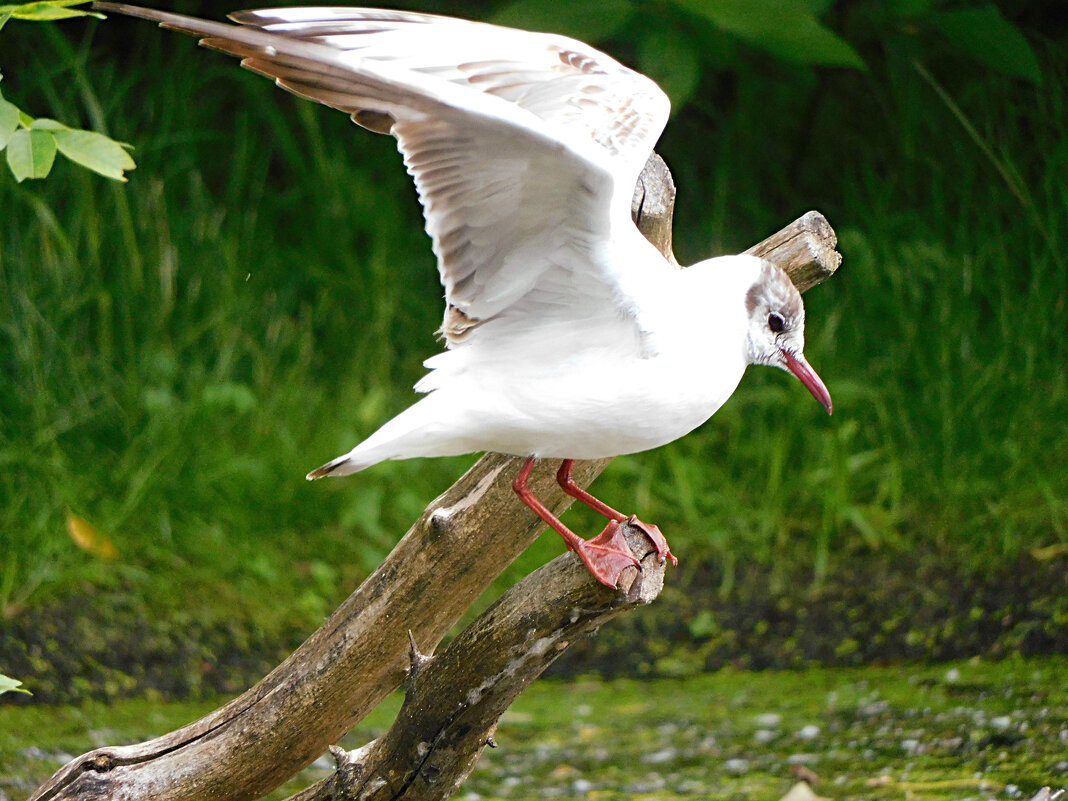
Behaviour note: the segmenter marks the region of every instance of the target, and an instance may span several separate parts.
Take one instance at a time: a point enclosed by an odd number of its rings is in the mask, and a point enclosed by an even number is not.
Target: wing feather
[[[230,25],[113,3],[97,2],[95,7],[146,18],[202,38],[203,45],[241,58],[243,66],[275,80],[283,88],[348,113],[358,124],[395,135],[421,200],[445,292],[446,312],[441,331],[450,347],[479,340],[482,331],[493,327],[495,342],[566,322],[627,320],[630,330],[641,332],[640,306],[631,287],[642,282],[634,259],[612,259],[622,225],[629,227],[630,199],[635,181],[667,119],[668,99],[653,82],[585,44],[567,38],[418,13],[346,8],[288,8],[238,12]]]

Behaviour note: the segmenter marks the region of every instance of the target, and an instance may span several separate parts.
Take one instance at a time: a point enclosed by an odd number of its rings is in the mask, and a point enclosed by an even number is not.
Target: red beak
[[[803,356],[796,356],[786,349],[781,349],[787,368],[800,380],[818,402],[824,407],[828,414],[832,413],[833,405],[829,392],[821,379],[805,360]]]

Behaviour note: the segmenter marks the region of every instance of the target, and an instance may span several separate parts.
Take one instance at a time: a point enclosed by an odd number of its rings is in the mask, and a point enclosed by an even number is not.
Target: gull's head
[[[748,318],[747,357],[750,364],[775,366],[793,373],[805,386],[828,413],[832,413],[832,400],[824,383],[810,366],[803,355],[805,314],[801,295],[784,271],[769,262],[761,260],[756,280],[747,289],[745,299]]]

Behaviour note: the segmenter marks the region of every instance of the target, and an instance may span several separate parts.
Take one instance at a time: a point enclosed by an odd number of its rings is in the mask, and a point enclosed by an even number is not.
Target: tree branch
[[[412,648],[412,662],[405,688],[405,700],[394,725],[386,735],[359,750],[335,753],[341,767],[334,775],[292,797],[291,801],[326,801],[339,798],[367,801],[436,801],[450,797],[470,773],[483,749],[491,742],[499,718],[519,694],[573,642],[624,611],[655,600],[663,587],[664,567],[647,537],[637,528],[627,526],[623,529],[629,545],[641,561],[642,571],[628,567],[621,576],[619,590],[613,591],[593,579],[580,561],[569,554],[562,555],[516,584],[451,642],[440,656],[425,657]]]
[[[835,249],[837,242],[836,234],[824,216],[816,211],[809,211],[790,225],[745,251],[748,255],[755,255],[772,261],[786,271],[799,291],[803,293],[827,279],[840,267],[841,255]]]
[[[515,498],[510,485],[523,459],[491,454],[480,459],[452,488],[435,500],[382,564],[293,655],[250,690],[209,715],[171,733],[137,745],[100,748],[70,761],[33,795],[31,801],[109,799],[168,801],[242,801],[265,795],[324,752],[401,683],[406,669],[409,630],[420,645],[431,651],[477,597],[544,529],[542,522]],[[811,281],[829,276],[837,266],[833,232],[825,222],[813,225],[813,212],[780,232],[762,256]],[[634,211],[640,227],[661,250],[670,255],[670,223],[674,192],[669,173],[656,155],[643,173]],[[475,731],[491,731],[501,703],[519,693],[545,666],[529,654],[527,668],[499,689],[483,692],[483,706],[463,711]],[[539,465],[531,479],[532,489],[558,515],[572,502],[556,485],[551,466]],[[439,750],[459,755],[448,780],[443,766],[438,775],[440,784],[462,780],[478,755],[467,742]],[[586,487],[610,460],[575,463],[574,477]],[[557,642],[568,642],[581,625],[594,626],[604,610],[564,623]],[[611,607],[616,596],[579,571],[591,586],[577,591],[581,598],[597,590]],[[401,731],[389,738],[395,753],[411,747]],[[514,614],[530,617],[553,612],[527,604]],[[488,660],[478,676],[499,676]],[[349,757],[349,766],[371,763]],[[566,583],[552,591],[566,594]],[[412,700],[409,710],[425,708]],[[557,570],[552,581],[563,580]]]

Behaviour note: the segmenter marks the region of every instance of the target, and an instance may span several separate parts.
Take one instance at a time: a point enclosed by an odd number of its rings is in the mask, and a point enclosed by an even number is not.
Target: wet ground
[[[809,781],[817,797],[846,800],[911,799],[1032,799],[1045,787],[1068,787],[1068,658],[959,662],[922,666],[751,672],[726,670],[682,680],[555,680],[536,683],[502,719],[496,738],[500,748],[487,751],[457,798],[470,800],[558,798],[642,801],[688,799],[782,799],[800,779]],[[209,710],[214,704],[170,704],[141,699],[77,707],[0,707],[0,801],[20,801],[68,756],[102,744],[141,739],[169,729]],[[343,744],[352,748],[383,732],[397,706],[394,698],[359,727]],[[291,792],[326,774],[330,762],[323,759],[286,788]]]

